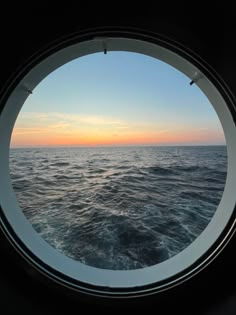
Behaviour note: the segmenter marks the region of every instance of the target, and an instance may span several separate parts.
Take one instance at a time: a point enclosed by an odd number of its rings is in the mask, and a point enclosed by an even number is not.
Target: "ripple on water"
[[[24,213],[39,234],[50,244],[66,255],[76,260],[95,267],[109,269],[136,269],[157,264],[175,255],[191,244],[194,239],[205,229],[215,212],[222,196],[226,177],[227,156],[226,147],[147,147],[85,148],[23,149],[11,150],[10,168],[13,187],[16,193],[18,202]]]

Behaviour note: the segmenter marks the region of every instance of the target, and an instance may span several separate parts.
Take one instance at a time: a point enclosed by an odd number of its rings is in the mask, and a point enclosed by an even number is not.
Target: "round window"
[[[124,295],[147,293],[169,287],[192,275],[209,261],[223,246],[232,227],[232,221],[235,199],[232,189],[235,185],[235,127],[229,108],[229,100],[212,74],[198,62],[175,47],[150,37],[130,36],[97,36],[91,39],[77,38],[77,43],[67,43],[66,48],[57,47],[30,68],[13,89],[1,114],[0,123],[2,134],[0,141],[1,152],[0,156],[1,180],[0,200],[2,209],[3,226],[19,248],[23,255],[43,272],[65,285],[95,294]]]

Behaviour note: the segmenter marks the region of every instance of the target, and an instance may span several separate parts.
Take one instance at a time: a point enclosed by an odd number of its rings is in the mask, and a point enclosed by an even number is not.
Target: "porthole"
[[[150,35],[123,32],[118,37],[118,33],[95,32],[78,36],[55,46],[50,50],[37,57],[33,65],[31,64],[12,88],[11,93],[7,99],[0,118],[1,134],[0,143],[1,151],[0,159],[1,179],[0,199],[2,211],[2,225],[7,235],[26,259],[42,272],[63,285],[78,290],[98,295],[119,296],[134,296],[140,294],[147,294],[169,288],[192,276],[204,266],[223,248],[233,231],[235,198],[232,188],[235,187],[236,170],[234,166],[236,151],[234,145],[235,133],[235,125],[230,111],[231,101],[222,82],[199,60],[166,40],[160,39]],[[142,54],[159,60],[175,68],[189,78],[189,87],[194,84],[203,92],[216,111],[223,128],[227,147],[227,175],[224,192],[215,213],[207,226],[186,248],[169,258],[142,268],[132,268],[128,270],[114,270],[90,265],[70,258],[51,246],[36,232],[19,207],[10,176],[9,165],[9,148],[12,130],[18,114],[22,106],[30,94],[36,89],[38,84],[53,71],[76,58],[97,53],[111,53],[119,51]]]

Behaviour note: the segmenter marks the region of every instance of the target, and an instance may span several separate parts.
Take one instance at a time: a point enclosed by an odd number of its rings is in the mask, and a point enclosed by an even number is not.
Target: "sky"
[[[15,124],[11,139],[11,147],[66,146],[149,145],[212,145],[225,144],[224,134],[216,112],[206,97],[196,85],[189,85],[190,79],[182,73],[171,66],[159,60],[142,54],[123,52],[108,52],[91,54],[77,59],[62,66],[48,76],[34,89],[33,93],[28,97],[19,114]]]

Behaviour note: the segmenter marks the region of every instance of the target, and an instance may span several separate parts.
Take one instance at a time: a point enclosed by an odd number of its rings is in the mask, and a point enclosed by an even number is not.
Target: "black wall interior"
[[[151,6],[142,4],[128,12],[125,7],[114,3],[107,8],[97,11],[93,4],[74,10],[66,10],[66,5],[64,14],[56,14],[53,7],[34,6],[29,10],[26,4],[21,6],[20,11],[12,5],[11,10],[1,11],[0,28],[0,88],[6,86],[7,81],[20,65],[26,61],[30,56],[54,40],[84,28],[102,26],[121,26],[138,27],[167,36],[178,41],[196,52],[221,75],[236,96],[236,81],[235,77],[236,63],[236,48],[234,43],[236,36],[236,15],[231,5],[220,5],[214,4],[208,9],[205,4],[189,1],[180,6],[176,2],[163,5],[156,3]],[[131,302],[123,301],[101,301],[87,299],[83,296],[71,297],[43,282],[37,280],[34,276],[34,271],[24,270],[8,247],[4,245],[4,237],[0,233],[0,314],[68,314],[84,312],[83,308],[97,312],[107,310],[112,312],[118,309],[131,312],[140,310],[147,313],[166,314],[222,314],[227,315],[236,313],[236,288],[235,279],[236,257],[235,253],[236,243],[235,235],[220,255],[206,269],[183,285],[171,291],[143,299],[141,298]],[[12,9],[16,14],[12,15]],[[64,10],[62,5],[60,11]]]

